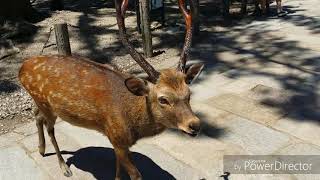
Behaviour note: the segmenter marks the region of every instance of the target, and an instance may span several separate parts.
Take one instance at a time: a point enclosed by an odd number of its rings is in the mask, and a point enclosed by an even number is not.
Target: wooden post
[[[149,6],[149,0],[139,0],[139,5],[141,21],[142,38],[143,44],[144,53],[146,57],[152,57],[153,53],[152,46],[152,40],[150,26]]]
[[[55,24],[54,27],[56,41],[58,52],[58,54],[63,55],[71,56],[71,51],[69,39],[67,24],[63,23],[65,24]]]

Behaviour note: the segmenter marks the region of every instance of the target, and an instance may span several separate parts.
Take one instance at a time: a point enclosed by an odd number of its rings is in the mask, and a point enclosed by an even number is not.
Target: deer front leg
[[[269,16],[270,12],[270,0],[265,0],[266,2],[266,12]]]
[[[261,10],[259,6],[260,2],[260,0],[256,0],[254,1],[255,5],[254,14],[256,15],[260,15],[261,14]]]
[[[131,180],[142,180],[141,174],[140,173],[135,166],[134,166],[129,157],[130,153],[128,148],[120,148],[114,147],[115,152],[117,161],[116,170],[116,176],[115,178],[116,180],[120,180],[121,175],[120,172],[120,165],[125,168],[125,169],[129,175]]]
[[[261,8],[263,15],[266,15],[266,0],[260,0]]]
[[[277,12],[278,14],[282,12],[282,9],[281,0],[276,0],[277,8]]]

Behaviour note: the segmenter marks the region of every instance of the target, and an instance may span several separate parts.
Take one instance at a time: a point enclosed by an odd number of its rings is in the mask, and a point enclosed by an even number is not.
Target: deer
[[[263,15],[267,15],[270,10],[270,0],[255,0],[255,13],[257,13],[261,11]],[[277,12],[277,14],[279,17],[284,16],[288,13],[287,12],[283,10],[282,5],[282,0],[276,0]],[[247,5],[247,0],[242,0],[242,7],[241,9],[242,13],[246,13]],[[260,4],[260,8],[259,6]]]
[[[22,85],[34,100],[36,107],[35,116],[39,142],[38,151],[44,157],[46,146],[44,132],[45,127],[53,145],[58,159],[59,165],[64,175],[68,177],[72,176],[72,172],[62,157],[55,135],[54,127],[57,117],[73,125],[97,131],[106,136],[113,146],[116,158],[116,166],[115,179],[119,180],[121,176],[121,169],[125,170],[132,180],[140,180],[142,176],[131,160],[129,148],[142,138],[157,135],[169,128],[177,129],[191,136],[196,136],[200,130],[200,120],[191,109],[190,102],[191,93],[189,86],[199,75],[204,67],[204,63],[196,63],[186,66],[192,39],[192,11],[185,8],[185,0],[179,0],[179,7],[183,15],[186,26],[185,40],[177,67],[169,68],[158,71],[137,51],[129,41],[126,33],[125,16],[128,0],[115,0],[116,14],[120,40],[128,52],[147,74],[147,77],[138,77],[92,61],[84,57],[55,55],[39,56],[29,58],[24,61],[20,69],[18,77]]]

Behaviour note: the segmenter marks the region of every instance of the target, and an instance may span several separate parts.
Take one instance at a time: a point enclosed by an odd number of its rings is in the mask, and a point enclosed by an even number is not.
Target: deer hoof
[[[282,11],[277,14],[279,18],[280,17],[283,17],[287,15],[289,13],[286,11]]]
[[[73,175],[71,170],[69,169],[67,170],[65,170],[64,175],[64,176],[69,177],[71,177]]]
[[[69,177],[71,177],[73,175],[72,172],[69,167],[65,164],[64,163],[61,167],[61,168],[63,172],[64,176]]]
[[[39,153],[42,154],[40,155],[44,157],[45,155],[45,148],[43,146],[39,146]]]

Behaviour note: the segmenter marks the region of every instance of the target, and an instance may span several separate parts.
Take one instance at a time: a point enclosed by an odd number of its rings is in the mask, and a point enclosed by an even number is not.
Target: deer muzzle
[[[192,118],[192,119],[187,121],[187,123],[182,123],[178,125],[178,129],[182,130],[185,133],[193,137],[197,136],[199,133],[201,128],[200,127],[200,120],[195,116],[193,117]]]

